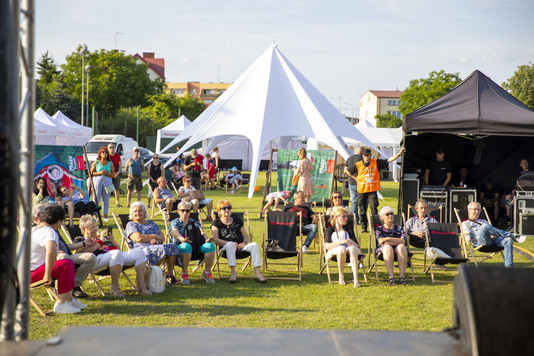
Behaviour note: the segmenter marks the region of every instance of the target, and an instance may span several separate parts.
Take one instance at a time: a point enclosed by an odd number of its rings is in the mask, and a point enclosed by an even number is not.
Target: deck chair
[[[321,250],[319,266],[321,275],[326,268],[329,283],[336,283],[331,280],[330,268],[329,263],[331,261],[337,263],[337,256],[333,255],[327,258],[327,252],[325,244],[325,231],[329,224],[325,220],[325,216],[321,213],[319,222],[320,226],[320,230],[323,231],[321,242]],[[350,214],[347,223],[347,228],[352,228],[355,233],[356,238],[361,250],[361,240],[358,231],[358,229],[354,229],[354,221],[356,221],[354,214]],[[364,277],[364,281],[368,283],[367,275],[364,262],[365,256],[363,253],[358,256],[359,265],[358,267],[362,270]],[[350,263],[350,257],[351,256],[347,255],[346,266]],[[326,219],[330,219],[327,216]]]
[[[308,254],[310,252],[320,252],[320,243],[319,236],[321,233],[320,229],[318,229],[318,232],[314,238],[310,246],[307,250]],[[320,216],[320,214],[317,214],[317,206],[316,202],[305,202],[304,205],[311,209],[314,213]],[[294,202],[286,202],[283,207],[282,211],[289,211],[290,208],[295,205]],[[300,231],[303,236],[307,236],[309,232],[304,232]]]
[[[465,263],[469,260],[463,256],[460,244],[460,240],[458,234],[458,224],[454,223],[427,223],[426,240],[426,252],[429,257],[429,265],[425,271],[425,275],[430,270],[432,282],[451,282],[453,281],[436,280],[434,274],[434,266],[437,265],[444,266],[447,264],[458,264]]]
[[[459,224],[461,233],[463,250],[465,256],[472,260],[476,267],[478,267],[478,264],[492,258],[500,253],[502,258],[504,259],[503,247],[490,245],[475,247],[477,246],[473,246],[470,240],[464,233],[462,227],[462,222],[468,219],[468,211],[464,209],[455,209],[455,214]],[[484,217],[491,225],[491,221],[489,217],[485,208],[482,208],[481,214],[484,213]]]
[[[324,214],[326,214],[327,209],[331,206],[331,202],[330,199],[327,199],[323,198],[322,203],[322,207],[321,212]],[[350,200],[348,199],[343,199],[342,204],[342,206],[347,207],[349,206]]]
[[[98,280],[95,275],[99,276],[102,278],[110,277],[110,272],[109,268],[105,268],[98,271],[89,273],[89,277],[90,277],[92,281],[103,296],[106,294],[100,285]],[[62,226],[62,230],[64,234],[71,243],[73,242],[73,237],[82,236],[81,229],[77,226],[72,226],[68,227]],[[135,266],[123,266],[122,274],[128,282],[134,291],[136,289],[134,285],[128,276],[124,271],[131,268]]]
[[[121,236],[121,242],[120,244],[121,250],[124,250],[124,246],[126,243],[126,247],[129,251],[130,247],[130,246],[125,235],[125,229],[127,224],[130,220],[129,218],[129,214],[118,214],[112,213],[112,215],[114,219],[119,232]]]
[[[372,214],[368,213],[368,219],[370,227],[369,250],[368,248],[369,254],[374,256],[374,261],[372,266],[369,257],[369,265],[368,272],[370,272],[374,269],[375,270],[376,280],[380,281],[378,273],[378,261],[383,261],[383,257],[382,253],[374,254],[378,246],[378,242],[376,236],[376,227],[382,225],[381,221],[378,214]],[[412,259],[413,253],[408,250],[407,267],[411,269],[412,276],[411,280],[415,282],[415,277],[412,263]],[[396,214],[398,215],[394,215],[394,225],[404,226],[402,215]],[[397,257],[395,253],[394,259],[395,263],[397,261]],[[371,242],[374,240],[374,243]]]
[[[251,233],[249,217],[248,212],[232,212],[232,218],[237,218],[243,221],[246,229],[249,236],[249,242],[253,241],[252,233]],[[236,251],[236,260],[241,260],[246,259],[246,261],[240,265],[242,271],[244,271],[247,267],[252,265],[250,253],[245,251]],[[216,265],[217,267],[218,279],[220,279],[220,259],[223,258],[227,259],[226,251],[221,251],[220,246],[217,246]],[[216,220],[218,217],[218,212],[214,212]],[[239,277],[242,278],[248,278],[246,277]]]
[[[237,191],[240,193],[243,186],[248,185],[250,180],[250,173],[240,173],[243,179],[239,188],[236,188],[235,191]],[[223,179],[224,184],[224,188],[226,193],[232,188],[230,184],[224,180]]]
[[[45,288],[48,294],[52,301],[54,301],[58,299],[58,297],[52,285],[45,285],[46,281],[48,280],[44,279],[30,284],[30,292],[41,288]],[[30,302],[40,315],[44,317],[53,312],[53,309],[48,310],[44,311],[34,299],[30,296],[29,299]]]
[[[302,232],[296,227],[301,225],[301,214],[290,212],[269,212],[264,216],[265,226],[262,245],[263,255],[263,275],[266,271],[273,272],[296,272],[299,277],[268,277],[272,279],[302,280]],[[292,271],[286,268],[282,269],[270,269],[273,266],[292,266],[296,267]],[[288,259],[292,259],[296,258],[296,262],[268,262],[272,260]]]

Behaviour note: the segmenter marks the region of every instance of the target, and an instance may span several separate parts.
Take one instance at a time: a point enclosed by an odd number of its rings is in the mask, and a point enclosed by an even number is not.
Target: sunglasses
[[[192,210],[188,209],[180,209],[178,210],[185,213],[188,213]]]
[[[111,146],[109,146],[108,149],[115,149],[115,147]]]
[[[385,214],[383,215],[385,216],[392,216],[395,214],[393,212],[389,212]]]
[[[224,206],[226,207],[222,207],[221,210],[231,210],[232,208],[232,206]]]
[[[342,197],[340,196],[334,196],[333,199],[339,199]]]

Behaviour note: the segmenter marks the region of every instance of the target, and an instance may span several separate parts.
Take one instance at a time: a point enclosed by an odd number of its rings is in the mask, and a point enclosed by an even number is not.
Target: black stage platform
[[[56,345],[47,345],[46,341],[7,342],[0,343],[0,355],[74,355],[78,356],[89,355],[166,355],[170,354],[183,355],[227,355],[238,356],[243,355],[268,356],[289,355],[295,356],[358,355],[453,355],[462,356],[467,355],[460,344],[445,333],[419,332],[355,331],[304,330],[284,329],[221,329],[199,328],[130,328],[108,327],[77,327],[63,330],[56,335],[62,340]]]

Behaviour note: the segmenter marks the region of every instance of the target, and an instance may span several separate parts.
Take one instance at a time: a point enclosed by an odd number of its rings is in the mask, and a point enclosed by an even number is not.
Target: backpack
[[[163,272],[161,268],[157,266],[147,266],[145,277],[146,282],[149,290],[154,293],[162,293],[165,289],[165,280]]]

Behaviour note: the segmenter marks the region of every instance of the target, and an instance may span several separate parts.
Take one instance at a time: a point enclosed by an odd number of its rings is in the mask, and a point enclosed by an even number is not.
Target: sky
[[[64,63],[66,55],[74,52],[79,44],[86,44],[91,51],[117,48],[128,54],[155,52],[156,58],[165,58],[165,74],[167,82],[233,82],[269,47],[273,39],[279,49],[316,88],[347,116],[359,117],[359,100],[367,90],[404,90],[413,79],[426,78],[434,69],[458,74],[463,79],[477,68],[499,84],[511,77],[518,66],[534,62],[534,0],[404,0],[400,1],[390,0],[205,0],[201,1],[159,0],[144,1],[136,0],[35,0],[35,61],[48,50],[58,64]]]

